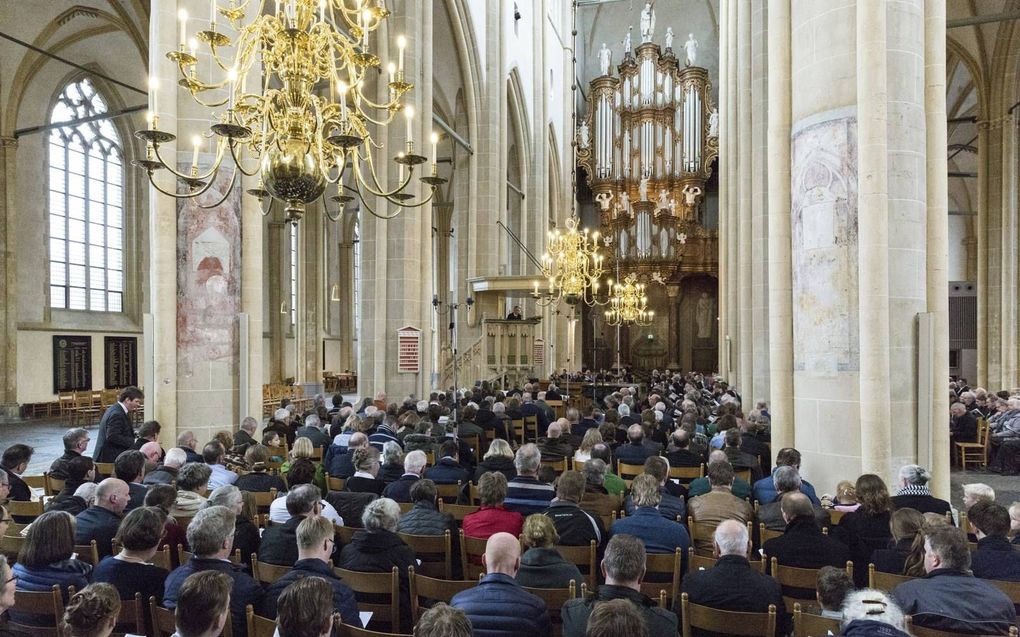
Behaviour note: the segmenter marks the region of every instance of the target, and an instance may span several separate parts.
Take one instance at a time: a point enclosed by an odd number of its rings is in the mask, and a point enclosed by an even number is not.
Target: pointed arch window
[[[53,128],[49,134],[48,153],[49,209],[49,302],[51,308],[108,312],[123,312],[124,268],[123,160],[119,136],[108,118]],[[65,86],[50,115],[50,123],[71,122],[107,113],[107,103],[88,78],[81,78]]]

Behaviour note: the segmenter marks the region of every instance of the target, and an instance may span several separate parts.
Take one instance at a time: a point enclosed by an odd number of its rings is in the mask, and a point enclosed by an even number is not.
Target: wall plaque
[[[137,385],[137,337],[123,337],[105,336],[104,341],[105,389],[116,389]]]
[[[53,379],[54,395],[62,392],[92,390],[91,365],[91,336],[85,335],[53,335]]]
[[[421,346],[421,331],[412,326],[407,326],[397,331],[398,359],[398,373],[420,373]]]

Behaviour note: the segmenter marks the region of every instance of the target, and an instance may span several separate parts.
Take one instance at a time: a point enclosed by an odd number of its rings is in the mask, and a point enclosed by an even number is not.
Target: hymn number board
[[[120,337],[106,336],[104,342],[105,384],[106,389],[116,389],[137,385],[137,337]]]
[[[62,392],[92,390],[91,361],[91,336],[85,335],[53,335],[53,385],[55,395]]]

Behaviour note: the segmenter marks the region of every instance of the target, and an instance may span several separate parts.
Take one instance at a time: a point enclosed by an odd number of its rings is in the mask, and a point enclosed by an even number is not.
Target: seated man
[[[410,491],[414,484],[419,480],[427,465],[427,457],[424,451],[415,450],[406,454],[403,461],[404,467],[404,473],[399,479],[387,485],[382,493],[382,497],[387,497],[399,503],[406,503],[411,502]]]
[[[592,448],[591,455],[591,459],[597,459],[603,461],[606,467],[604,475],[603,486],[606,492],[611,495],[617,495],[622,496],[625,492],[627,488],[625,481],[612,471],[612,453],[609,446],[603,443],[599,443]]]
[[[685,523],[687,515],[686,503],[687,489],[669,479],[669,472],[670,466],[667,460],[660,456],[649,456],[643,466],[643,472],[655,478],[660,485],[661,500],[659,506],[660,514],[668,519]],[[625,510],[629,513],[634,508],[631,498],[627,497],[624,502]]]
[[[356,600],[353,592],[332,570],[330,562],[335,544],[333,525],[322,516],[314,515],[302,518],[297,527],[295,536],[297,545],[298,560],[293,564],[293,568],[280,578],[268,586],[258,611],[259,615],[272,619],[277,617],[277,602],[284,590],[295,581],[308,577],[322,578],[330,587],[332,591],[331,609],[340,613],[344,624],[362,628]]]
[[[320,514],[320,493],[314,485],[302,484],[291,489],[286,495],[285,502],[290,518],[282,524],[273,524],[264,530],[257,555],[260,561],[278,565],[291,566],[299,559],[298,545],[296,541],[297,529],[300,523],[308,517]]]
[[[96,490],[95,504],[76,516],[75,535],[75,544],[80,545],[89,544],[92,540],[96,540],[99,557],[103,558],[112,554],[112,540],[118,531],[124,511],[130,499],[129,489],[127,483],[117,478],[108,478],[100,482]]]
[[[471,624],[464,612],[458,609],[453,608],[442,602],[438,602],[423,613],[414,628],[414,637],[472,637],[473,632]]]
[[[537,445],[543,457],[547,457],[553,459],[565,458],[573,455],[573,450],[567,438],[563,436],[563,424],[558,420],[549,425],[546,437],[539,438]]]
[[[236,515],[231,510],[221,506],[213,506],[199,510],[187,528],[187,542],[194,554],[191,559],[171,572],[166,581],[163,605],[168,608],[175,609],[186,601],[181,599],[182,588],[186,580],[195,573],[215,571],[231,577],[230,611],[232,624],[232,634],[236,637],[247,635],[245,607],[249,604],[258,607],[263,594],[261,586],[240,567],[233,564],[229,559],[233,549],[233,541]],[[193,609],[189,606],[182,606],[190,614]]]
[[[778,493],[778,499],[768,504],[760,506],[757,513],[758,522],[765,524],[767,529],[780,531],[786,529],[787,521],[784,516],[781,504],[784,498],[794,495],[801,495],[801,480],[798,472],[794,467],[788,466],[777,467],[771,477]],[[820,528],[829,525],[829,514],[819,506],[815,506],[813,511],[816,524]]]
[[[507,496],[504,502],[505,507],[509,510],[518,512],[524,516],[544,511],[555,496],[555,491],[552,485],[539,480],[537,475],[541,465],[541,454],[535,444],[529,443],[520,447],[516,453],[514,461],[518,476],[508,482]]]
[[[724,435],[724,446],[723,450],[731,464],[735,470],[749,469],[751,473],[751,481],[752,483],[763,478],[760,463],[757,457],[741,449],[741,444],[742,440],[739,428],[734,428],[726,431]]]
[[[362,432],[358,431],[351,435],[346,448],[334,444],[327,449],[323,464],[327,473],[333,478],[349,479],[356,471],[352,461],[353,454],[356,449],[369,446],[368,437]]]
[[[459,450],[457,440],[447,440],[442,443],[440,450],[440,457],[436,465],[425,470],[424,477],[432,480],[437,484],[455,484],[459,482],[465,484],[470,480],[471,474],[460,465],[459,458]]]
[[[64,449],[64,453],[51,464],[49,471],[50,476],[61,480],[66,480],[68,476],[66,471],[67,463],[72,459],[81,456],[86,450],[91,439],[87,430],[83,428],[74,428],[68,430],[62,437]]]
[[[560,544],[568,546],[588,546],[591,540],[595,540],[596,546],[601,547],[605,536],[605,530],[601,518],[581,509],[579,504],[584,494],[585,476],[578,471],[566,471],[558,479],[556,485],[556,498],[543,513],[551,519],[558,535]]]
[[[616,457],[619,462],[635,465],[642,465],[647,457],[653,455],[653,451],[644,444],[644,428],[639,424],[632,424],[627,429],[627,444],[620,445],[616,450]]]
[[[470,621],[476,635],[534,635],[539,636],[551,634],[552,626],[545,602],[540,598],[525,591],[515,580],[520,564],[520,544],[518,538],[507,533],[496,533],[487,540],[485,553],[482,558],[487,573],[477,585],[455,595],[449,604],[453,607],[462,610]]]
[[[7,474],[9,491],[6,498],[17,501],[28,501],[32,499],[32,490],[20,477],[26,470],[34,452],[33,448],[27,445],[18,443],[6,448],[0,458],[0,466]],[[26,519],[14,520],[19,523],[30,523],[32,519],[21,516]]]
[[[726,520],[736,520],[744,524],[754,520],[754,510],[747,501],[735,496],[732,492],[734,478],[733,469],[728,461],[723,460],[709,465],[708,476],[712,489],[710,493],[692,498],[688,506],[689,514],[695,522],[717,525]],[[706,538],[697,540],[696,547],[699,551],[706,552],[712,550],[712,541]]]
[[[900,487],[896,495],[891,498],[894,508],[911,508],[923,513],[931,512],[940,515],[944,515],[950,511],[950,505],[947,501],[935,498],[931,494],[927,485],[931,478],[930,472],[919,465],[911,464],[901,467],[899,471]]]
[[[218,441],[214,440],[205,445],[202,455],[205,463],[209,465],[211,472],[209,483],[209,489],[214,490],[219,487],[234,484],[238,478],[238,474],[227,469],[224,462],[226,451],[223,445]]]
[[[203,457],[196,452],[198,441],[193,432],[189,431],[185,431],[178,436],[177,441],[177,447],[183,450],[186,455],[186,462],[203,462]]]
[[[968,520],[978,539],[976,551],[971,552],[971,569],[975,577],[995,580],[1020,581],[1020,552],[1016,551],[1008,539],[1011,523],[1008,510],[1000,505],[980,500],[968,510]]]
[[[913,624],[920,627],[966,634],[1006,634],[1017,618],[1014,604],[1002,591],[990,583],[974,577],[970,572],[971,558],[965,535],[960,529],[946,526],[929,529],[924,542],[924,566],[927,576],[899,584],[892,592],[892,596],[905,613],[913,617]]]
[[[771,476],[767,476],[753,484],[753,497],[760,504],[768,504],[776,499],[777,493]],[[776,467],[773,472],[781,466],[793,466],[800,473],[801,455],[795,448],[782,448],[776,456]],[[816,505],[820,505],[820,501],[817,496],[814,487],[802,477],[800,490]],[[740,497],[744,497],[735,488],[734,493]]]
[[[643,617],[649,636],[676,635],[678,631],[677,615],[665,609],[659,608],[657,603],[641,592],[640,585],[645,576],[646,554],[642,540],[629,535],[615,535],[608,543],[601,565],[602,572],[605,578],[605,584],[599,586],[595,595],[567,601],[561,611],[564,637],[584,637],[589,617],[596,605],[613,600],[630,600]]]
[[[131,450],[120,453],[114,463],[114,476],[128,484],[130,494],[130,498],[124,513],[144,505],[144,499],[148,489],[143,483],[145,472],[146,459],[142,451]]]
[[[693,498],[707,494],[712,490],[712,486],[707,475],[704,477],[693,480],[688,486],[688,506]],[[731,490],[734,496],[743,499],[751,496],[751,484],[746,481],[742,478],[734,476],[734,478]],[[706,472],[710,471],[712,465],[721,462],[729,463],[723,450],[714,450],[709,455],[708,464]]]
[[[685,565],[690,544],[690,537],[685,527],[678,522],[666,519],[657,511],[661,500],[660,485],[655,478],[647,474],[640,474],[631,484],[631,495],[636,506],[634,513],[614,522],[609,533],[611,537],[621,534],[632,535],[642,540],[648,553],[671,553],[680,548]]]
[[[217,637],[222,633],[230,611],[230,600],[233,581],[229,576],[215,571],[204,571],[188,577],[180,588],[178,599],[179,604],[175,613],[176,637]]]
[[[175,447],[167,450],[163,463],[153,471],[147,474],[143,480],[143,484],[150,486],[156,484],[164,484],[169,485],[177,480],[180,469],[186,462],[186,455],[184,450]]]
[[[699,467],[704,461],[703,457],[690,450],[690,436],[688,432],[682,428],[676,430],[671,434],[669,444],[667,448],[666,457],[671,467]]]
[[[254,417],[248,416],[241,423],[238,431],[234,436],[234,444],[230,452],[235,455],[244,456],[248,448],[258,443],[254,437],[258,426],[258,422]]]
[[[275,635],[279,637],[330,637],[333,631],[333,613],[331,608],[332,590],[326,581],[318,577],[304,577],[290,584],[281,594],[278,599],[278,611]]]
[[[786,609],[779,583],[771,577],[762,574],[751,567],[748,559],[752,546],[745,523],[735,520],[725,520],[716,527],[713,542],[713,554],[719,559],[712,568],[688,573],[681,583],[681,591],[687,594],[691,603],[722,610],[742,612],[767,612],[769,604],[776,606],[776,635],[787,635],[792,627],[791,617]]]
[[[159,466],[164,454],[163,450],[159,442],[146,442],[138,449],[146,459],[146,473],[154,470]]]
[[[844,568],[850,557],[849,550],[843,543],[822,533],[811,502],[803,493],[787,493],[775,504],[779,506],[785,523],[783,535],[769,540],[764,543],[762,550],[767,567],[771,568],[770,559],[775,557],[781,566],[816,569],[825,566]],[[788,596],[806,598],[812,597],[810,589],[799,589],[791,588],[783,592]],[[784,468],[792,471],[792,466]]]
[[[299,438],[304,437],[310,439],[314,448],[323,448],[329,446],[332,441],[327,432],[324,431],[319,416],[315,414],[309,414],[304,420],[303,426],[295,429],[295,438]]]
[[[845,569],[832,566],[823,566],[818,572],[816,582],[816,600],[819,605],[821,616],[832,619],[842,620],[842,609],[847,596],[854,590],[854,583],[852,578]]]

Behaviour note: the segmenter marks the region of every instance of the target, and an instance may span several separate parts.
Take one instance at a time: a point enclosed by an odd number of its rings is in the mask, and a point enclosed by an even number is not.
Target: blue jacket
[[[772,474],[753,483],[752,492],[754,499],[763,505],[773,502],[777,499],[777,492],[774,484]],[[820,501],[817,496],[814,487],[807,480],[803,480],[800,491],[810,499],[813,504],[820,506]],[[773,474],[778,467],[773,470]]]
[[[49,592],[54,584],[59,585],[65,604],[68,598],[68,586],[74,586],[77,592],[88,585],[91,579],[92,565],[76,559],[68,559],[38,568],[27,568],[21,563],[14,564],[12,574],[17,577],[16,590],[30,592]],[[52,620],[40,615],[22,613],[11,609],[9,613],[12,620],[19,623],[37,626],[53,626]]]
[[[413,485],[420,480],[419,476],[412,474],[402,474],[399,479],[393,482],[389,483],[383,491],[382,496],[392,499],[399,503],[411,503],[410,490]]]
[[[76,516],[75,537],[75,544],[87,544],[96,539],[99,557],[103,558],[112,554],[112,539],[117,533],[122,518],[115,513],[99,506],[92,506]]]
[[[907,633],[900,630],[888,624],[871,620],[854,620],[844,627],[840,634],[845,637],[910,637]]]
[[[900,584],[892,592],[892,596],[906,615],[911,615],[915,626],[965,634],[1006,634],[1010,626],[1016,624],[1016,612],[1013,603],[1000,589],[965,572],[948,569],[935,569],[922,578],[913,579]]]
[[[293,567],[288,573],[269,585],[258,611],[258,615],[273,619],[277,618],[277,602],[280,595],[288,585],[304,577],[319,577],[325,580],[331,587],[333,591],[333,610],[340,612],[344,624],[357,627],[363,627],[361,622],[356,599],[353,592],[340,578],[335,575],[328,564],[318,559],[304,559],[296,562]]]
[[[664,488],[660,488],[661,499],[658,509],[661,516],[672,521],[676,521],[678,515],[682,523],[686,523],[687,517],[687,509],[685,499],[675,496],[667,492]],[[631,497],[628,495],[624,502],[624,509],[628,515],[632,515],[636,508]]]
[[[324,469],[331,477],[345,479],[351,477],[355,472],[352,462],[352,456],[347,447],[343,447],[333,444],[326,450],[323,462]]]
[[[436,465],[426,470],[423,477],[432,480],[437,484],[455,484],[459,482],[466,484],[471,479],[471,474],[465,469],[455,460],[451,457],[445,456],[438,461]]]
[[[504,501],[504,506],[509,510],[518,512],[523,516],[543,512],[555,497],[556,493],[554,487],[531,476],[518,476],[508,482],[507,496]]]
[[[540,598],[527,592],[512,578],[507,575],[496,573],[485,575],[478,585],[455,595],[449,604],[463,611],[470,620],[473,630],[473,637],[546,637],[551,634],[551,623],[545,602]]]
[[[1005,537],[984,537],[977,542],[977,550],[971,552],[971,569],[975,577],[986,579],[1002,580],[1015,582],[1020,581],[1020,553]]]
[[[224,573],[231,577],[233,584],[230,599],[232,634],[236,637],[246,637],[247,630],[245,607],[249,604],[258,607],[263,596],[263,590],[259,583],[237,566],[228,561],[211,558],[202,558],[196,556],[170,573],[166,580],[163,606],[170,609],[176,608],[179,591],[185,580],[194,573],[211,570]]]
[[[626,534],[634,536],[642,540],[648,553],[672,553],[676,548],[680,548],[685,563],[687,555],[691,542],[689,534],[684,526],[677,522],[665,519],[659,512],[657,508],[643,506],[637,508],[633,514],[613,522],[609,532],[610,537],[621,534]]]

